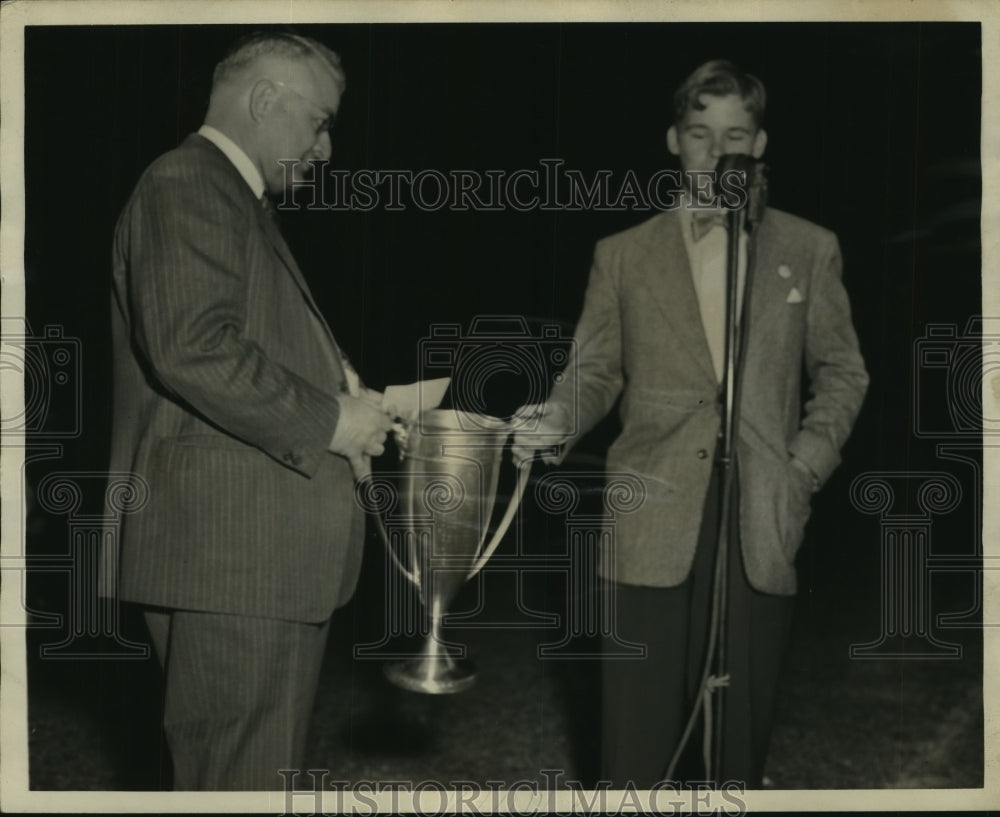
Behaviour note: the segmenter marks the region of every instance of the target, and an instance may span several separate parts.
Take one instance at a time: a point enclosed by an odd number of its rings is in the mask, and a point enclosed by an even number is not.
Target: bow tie
[[[702,238],[716,226],[727,228],[727,222],[724,214],[719,212],[696,212],[692,214],[692,231],[693,237],[696,242]]]

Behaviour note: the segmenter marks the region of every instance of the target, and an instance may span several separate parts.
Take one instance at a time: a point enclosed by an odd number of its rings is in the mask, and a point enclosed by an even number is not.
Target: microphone
[[[725,154],[720,156],[715,169],[715,178],[713,186],[713,194],[720,199],[724,208],[732,210],[746,209],[746,219],[748,229],[759,222],[763,216],[767,198],[767,165],[747,154]]]

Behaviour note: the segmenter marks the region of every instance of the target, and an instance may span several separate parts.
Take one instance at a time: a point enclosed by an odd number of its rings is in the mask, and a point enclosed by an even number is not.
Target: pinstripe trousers
[[[173,762],[175,790],[282,790],[283,780],[277,770],[302,768],[306,737],[329,627],[329,619],[316,625],[273,619],[155,608],[143,613],[165,676],[163,723]]]

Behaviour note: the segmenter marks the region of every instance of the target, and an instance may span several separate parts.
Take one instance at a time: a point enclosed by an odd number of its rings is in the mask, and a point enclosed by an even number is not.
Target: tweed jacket
[[[576,432],[570,446],[612,408],[619,395],[622,430],[607,452],[607,471],[637,476],[644,487],[645,499],[635,511],[617,516],[612,554],[603,554],[604,576],[629,584],[668,587],[682,583],[692,566],[722,415],[720,392],[702,322],[678,211],[668,211],[598,243],[575,339],[574,359],[550,397],[576,416]],[[740,534],[750,585],[763,592],[788,596],[796,591],[794,560],[810,510],[811,479],[789,463],[794,454],[824,483],[839,462],[841,449],[859,412],[868,383],[841,277],[841,256],[835,235],[813,223],[770,208],[757,228],[756,263],[744,321],[747,331],[740,421],[736,447],[740,484]],[[809,398],[803,407],[800,395],[803,371],[808,379]]]

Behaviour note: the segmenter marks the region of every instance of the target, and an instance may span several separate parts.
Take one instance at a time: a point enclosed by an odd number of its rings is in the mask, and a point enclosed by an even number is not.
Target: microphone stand
[[[725,710],[724,690],[728,683],[726,652],[726,615],[728,600],[728,583],[729,534],[738,430],[742,379],[743,339],[748,333],[750,293],[752,289],[756,244],[755,228],[763,216],[767,196],[766,167],[748,155],[728,154],[720,157],[716,170],[716,191],[719,192],[718,177],[726,171],[736,170],[745,172],[747,196],[741,207],[728,209],[727,269],[725,345],[723,373],[723,418],[717,463],[721,467],[719,521],[713,585],[713,594],[706,655],[699,690],[702,707],[696,702],[663,779],[671,780],[684,748],[693,730],[699,709],[703,709],[705,720],[703,755],[706,779],[712,780],[721,768]],[[747,256],[742,302],[737,305],[740,236],[747,231]]]
[[[746,172],[748,199],[746,207],[727,211],[728,222],[725,351],[723,371],[723,417],[718,464],[721,468],[719,520],[711,622],[710,646],[714,641],[714,655],[708,651],[712,669],[706,681],[705,694],[709,696],[712,710],[711,748],[705,747],[706,777],[711,780],[721,774],[725,723],[725,690],[729,683],[727,660],[727,640],[728,576],[731,526],[739,526],[739,519],[732,519],[733,489],[737,465],[736,449],[741,399],[743,362],[750,315],[747,306],[752,289],[756,243],[755,227],[762,215],[766,201],[766,180],[763,167],[748,156],[731,155],[720,158],[717,174],[733,168]],[[747,234],[747,249],[742,302],[738,302],[739,280],[740,239],[745,230]]]

